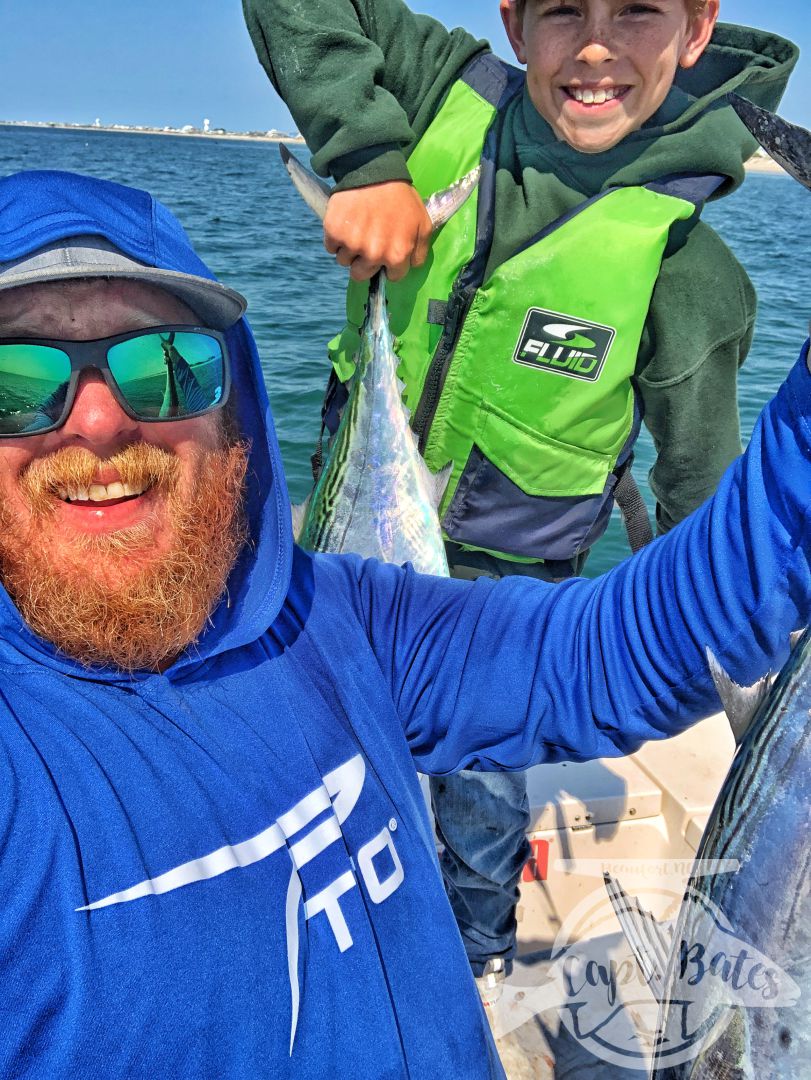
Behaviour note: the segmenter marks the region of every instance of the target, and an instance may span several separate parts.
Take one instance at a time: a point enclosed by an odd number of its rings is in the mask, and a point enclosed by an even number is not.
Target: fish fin
[[[790,646],[790,651],[794,650],[807,630],[803,628],[795,631],[790,634],[789,644]]]
[[[300,162],[282,142],[279,147],[283,163],[297,190],[309,207],[323,220],[326,213],[328,201],[332,192],[330,186]],[[425,201],[425,206],[433,225],[434,232],[447,222],[466,201],[478,185],[481,168],[477,167],[442,191],[436,193]]]
[[[657,1002],[661,1003],[665,994],[665,981],[671,944],[670,937],[663,925],[658,922],[654,916],[640,905],[638,898],[631,898],[623,889],[618,880],[608,872],[604,872],[604,881],[610,901],[624,935],[631,949],[643,975]]]
[[[436,473],[432,473],[426,466],[430,487],[429,489],[434,508],[438,509],[441,503],[448,485],[453,469],[453,461],[450,461],[448,464]]]
[[[280,143],[279,148],[285,168],[290,176],[295,187],[306,203],[316,214],[323,221],[331,191],[330,187],[312,172],[303,166],[284,144]]]
[[[768,154],[787,172],[807,188],[811,190],[811,132],[780,117],[731,92],[727,99],[750,132]]]
[[[706,647],[706,652],[710,673],[728,719],[737,745],[741,743],[763,701],[771,688],[772,678],[770,671],[750,687],[742,687],[735,683],[722,667],[710,648]]]
[[[445,189],[434,194],[425,201],[425,206],[433,225],[434,232],[442,227],[461,207],[467,200],[479,183],[481,167],[477,166],[468,173]]]
[[[309,494],[302,504],[291,504],[291,513],[293,533],[294,540],[298,541],[302,533],[310,504],[311,497]]]

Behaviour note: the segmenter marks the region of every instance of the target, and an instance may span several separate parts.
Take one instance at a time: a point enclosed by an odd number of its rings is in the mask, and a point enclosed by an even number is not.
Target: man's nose
[[[100,373],[93,371],[83,371],[81,375],[72,407],[67,419],[60,432],[62,436],[76,439],[100,447],[117,444],[130,439],[138,429],[138,422],[127,415],[116,400]]]

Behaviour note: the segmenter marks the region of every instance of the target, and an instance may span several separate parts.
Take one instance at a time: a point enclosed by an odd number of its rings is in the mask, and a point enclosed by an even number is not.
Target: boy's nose
[[[63,437],[76,439],[99,448],[114,446],[124,440],[129,440],[138,429],[138,423],[126,414],[114,397],[103,378],[98,372],[84,371],[81,375],[72,407],[67,419],[61,430]]]
[[[613,57],[612,50],[605,36],[606,35],[591,34],[586,42],[581,48],[577,55],[577,60],[585,63],[594,66],[604,63]]]
[[[592,66],[603,63],[613,58],[614,50],[611,14],[601,9],[590,11],[583,27],[583,36],[577,59]]]

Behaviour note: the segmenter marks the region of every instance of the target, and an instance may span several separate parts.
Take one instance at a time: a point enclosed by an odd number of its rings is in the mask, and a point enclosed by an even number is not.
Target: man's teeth
[[[60,488],[57,493],[60,499],[64,501],[101,502],[140,495],[147,489],[148,485],[136,486],[120,482],[114,482],[106,485],[100,484],[93,484],[88,488]]]
[[[569,88],[569,92],[576,101],[586,104],[603,104],[621,95],[622,91],[620,87],[609,87],[592,90],[593,89]]]

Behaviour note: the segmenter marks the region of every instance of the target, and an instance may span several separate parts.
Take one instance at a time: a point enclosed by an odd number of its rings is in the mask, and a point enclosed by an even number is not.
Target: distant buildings
[[[201,128],[188,123],[178,128],[168,125],[160,127],[147,125],[138,125],[114,123],[102,124],[101,119],[97,117],[91,122],[80,123],[74,122],[7,120],[0,120],[0,126],[17,126],[86,131],[90,130],[163,134],[206,136],[217,137],[270,139],[280,141],[304,141],[297,132],[291,135],[277,129],[246,131],[231,131],[222,127],[212,128],[210,119],[204,117]]]

